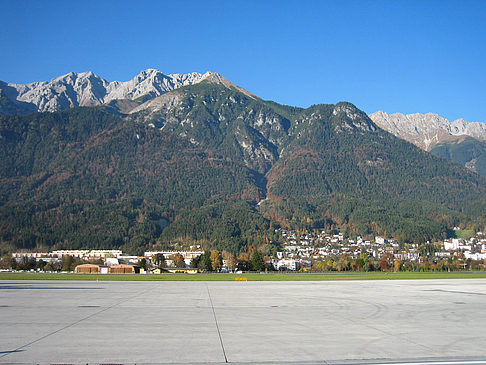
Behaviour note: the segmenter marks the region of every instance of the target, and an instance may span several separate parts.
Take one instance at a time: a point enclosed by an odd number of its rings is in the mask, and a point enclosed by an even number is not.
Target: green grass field
[[[486,278],[486,272],[427,272],[423,273],[415,272],[401,272],[397,273],[377,272],[368,273],[358,272],[334,273],[251,273],[239,274],[213,273],[187,274],[162,274],[158,275],[116,274],[105,275],[97,274],[72,274],[64,273],[60,274],[48,273],[34,273],[27,272],[23,273],[0,273],[0,280],[70,280],[93,281],[235,281],[235,278],[245,278],[249,281],[330,281],[353,280],[399,280],[422,279],[451,279],[474,278]]]

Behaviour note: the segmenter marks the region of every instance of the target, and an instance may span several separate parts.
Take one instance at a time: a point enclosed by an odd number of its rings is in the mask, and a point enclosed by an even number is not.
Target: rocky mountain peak
[[[247,96],[253,99],[257,99],[258,97],[244,89],[232,83],[220,74],[215,72],[206,72],[208,73],[204,74],[202,80],[209,83],[215,84],[219,84],[231,89],[232,88],[237,90],[241,92]]]
[[[142,71],[132,79],[128,81],[116,81],[110,82],[98,76],[91,71],[79,73],[73,72],[53,78],[49,81],[37,82],[26,84],[19,84],[0,82],[0,89],[2,97],[6,99],[0,106],[0,115],[28,113],[33,111],[50,112],[78,106],[93,106],[107,103],[113,100],[125,99],[134,100],[142,97],[148,100],[186,85],[191,85],[212,77],[213,73],[209,72],[202,74],[195,72],[184,74],[174,74],[166,75],[158,70],[150,68]]]
[[[355,130],[368,131],[375,131],[376,127],[366,114],[357,108],[353,104],[346,102],[340,102],[334,106],[332,114],[338,118],[342,115],[342,123],[336,126],[336,131],[339,131],[347,129]]]

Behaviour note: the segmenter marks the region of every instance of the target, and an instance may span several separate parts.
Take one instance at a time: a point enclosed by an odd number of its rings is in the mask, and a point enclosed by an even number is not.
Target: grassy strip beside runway
[[[362,272],[344,272],[322,273],[295,273],[291,272],[287,273],[245,273],[241,274],[223,273],[174,274],[148,274],[144,275],[136,274],[90,274],[56,273],[14,272],[4,273],[0,273],[0,280],[69,280],[92,281],[239,281],[237,279],[251,281],[324,281],[347,280],[401,280],[424,279],[437,279],[486,278],[486,272],[479,272],[473,271],[471,272]]]

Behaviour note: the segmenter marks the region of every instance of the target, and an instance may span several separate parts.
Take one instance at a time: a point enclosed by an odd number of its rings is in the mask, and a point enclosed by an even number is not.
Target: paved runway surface
[[[196,364],[200,363],[267,364],[346,364],[363,362],[388,364],[402,362],[419,364],[428,361],[450,365],[486,363],[486,279],[463,279],[457,280],[309,282],[108,282],[0,281],[0,364],[68,364]]]

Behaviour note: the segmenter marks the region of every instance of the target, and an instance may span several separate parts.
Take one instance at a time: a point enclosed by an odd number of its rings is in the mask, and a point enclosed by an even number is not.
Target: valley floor
[[[240,279],[247,281],[324,281],[347,280],[400,280],[423,279],[441,279],[482,278],[486,279],[486,272],[482,271],[453,271],[451,272],[345,272],[311,273],[279,272],[257,273],[253,272],[240,274],[224,273],[173,274],[149,274],[145,275],[135,274],[90,274],[27,272],[6,272],[0,273],[0,280],[64,280],[87,281],[234,281]]]

